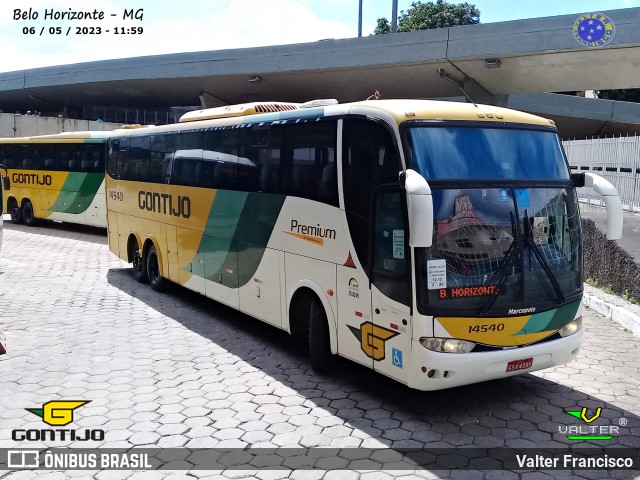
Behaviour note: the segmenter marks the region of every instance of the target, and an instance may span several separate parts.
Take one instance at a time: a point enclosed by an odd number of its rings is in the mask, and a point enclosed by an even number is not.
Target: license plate
[[[533,366],[533,358],[524,359],[512,361],[507,364],[506,372],[510,372],[527,369]]]

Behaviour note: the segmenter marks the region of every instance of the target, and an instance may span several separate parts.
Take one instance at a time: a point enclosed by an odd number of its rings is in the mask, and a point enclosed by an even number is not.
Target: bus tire
[[[166,285],[166,280],[162,276],[160,269],[159,261],[156,249],[154,245],[151,245],[148,250],[146,257],[146,261],[148,277],[149,283],[152,289],[158,292],[163,291]]]
[[[23,204],[22,209],[22,216],[24,224],[28,226],[33,226],[36,222],[36,218],[35,218],[33,206],[30,200],[26,200]]]
[[[328,321],[321,302],[315,297],[310,301],[309,320],[309,354],[311,366],[314,370],[319,372],[328,371],[332,365],[333,361],[333,357],[330,347],[330,341]]]
[[[146,262],[140,247],[136,240],[134,244],[133,243],[131,254],[134,278],[140,283],[148,283],[148,274]]]
[[[10,199],[9,202],[8,208],[11,218],[11,219],[14,224],[19,224],[23,223],[23,217],[22,210],[19,206],[17,201],[14,199]]]

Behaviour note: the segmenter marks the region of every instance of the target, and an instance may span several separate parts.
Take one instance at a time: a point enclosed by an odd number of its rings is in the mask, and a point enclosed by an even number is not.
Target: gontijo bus
[[[10,187],[10,181],[8,177],[8,170],[6,166],[0,163],[0,177],[2,180],[0,183],[0,205],[3,204],[3,197],[4,191]],[[2,244],[3,230],[3,216],[0,212],[0,248]],[[0,341],[0,354],[2,349],[2,345]]]
[[[326,100],[309,104],[259,103],[223,107],[187,113],[179,124],[119,132],[109,140],[106,183],[109,247],[118,257],[133,263],[134,277],[159,291],[168,279],[308,340],[312,367],[326,368],[337,353],[420,390],[440,389],[538,370],[574,360],[582,342],[582,243],[576,185],[589,184],[606,196],[610,239],[621,235],[621,202],[611,184],[590,173],[572,177],[553,122],[536,116],[491,106],[412,100],[380,100],[343,104]]]
[[[32,225],[39,219],[45,219],[106,227],[106,215],[104,185],[104,176],[106,143],[108,132],[71,132],[51,135],[29,137],[0,139],[0,163],[4,163],[8,168],[11,187],[4,192],[3,211],[11,214],[12,222]]]

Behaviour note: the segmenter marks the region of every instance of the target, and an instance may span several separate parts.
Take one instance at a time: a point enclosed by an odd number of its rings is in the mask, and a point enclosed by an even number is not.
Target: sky
[[[109,59],[195,51],[205,51],[312,42],[324,39],[357,37],[358,31],[358,0],[0,0],[0,72]],[[478,0],[469,2],[479,8],[481,24],[530,18],[603,11],[640,6],[640,0]],[[392,0],[363,0],[363,37],[373,33],[378,17],[391,18]],[[45,18],[46,12],[87,12],[104,12],[104,19],[90,19],[78,20]],[[399,12],[410,8],[412,0],[399,0]],[[137,18],[123,18],[131,10]]]

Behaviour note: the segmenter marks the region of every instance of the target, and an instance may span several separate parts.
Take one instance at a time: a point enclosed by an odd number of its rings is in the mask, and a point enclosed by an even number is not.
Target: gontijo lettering
[[[16,173],[12,173],[12,182],[16,184],[37,185],[52,185],[52,179],[51,175],[45,174],[42,175],[34,173],[32,174]]]
[[[138,196],[138,203],[139,209],[179,217],[190,218],[191,214],[191,202],[189,196],[177,196],[176,200],[172,194],[144,191],[139,191]]]

